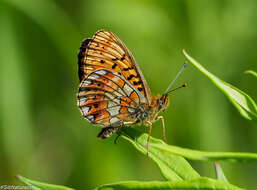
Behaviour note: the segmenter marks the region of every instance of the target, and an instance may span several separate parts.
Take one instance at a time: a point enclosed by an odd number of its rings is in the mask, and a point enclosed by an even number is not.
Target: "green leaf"
[[[257,155],[256,153],[236,152],[211,152],[195,150],[185,148],[177,147],[179,146],[168,145],[163,142],[158,144],[157,143],[152,146],[155,148],[162,149],[170,152],[174,154],[179,155],[191,160],[202,161],[215,161],[220,160],[236,162],[250,162],[257,161]],[[161,141],[159,140],[153,140],[156,141]]]
[[[166,144],[162,140],[151,137],[150,140],[149,157],[153,159],[159,166],[162,170],[166,170],[168,166],[168,168],[176,173],[180,173],[187,171],[189,176],[182,177],[182,179],[191,179],[197,177],[197,175],[192,168],[187,166],[188,163],[184,160],[180,158],[176,157],[176,155],[192,160],[201,161],[214,161],[221,160],[237,162],[248,162],[257,161],[257,154],[255,153],[219,152],[209,152],[189,149],[171,145]],[[146,153],[146,146],[148,134],[139,131],[133,128],[128,128],[123,130],[124,134],[126,135],[124,138],[134,145],[140,152]],[[175,164],[175,171],[173,168]],[[179,176],[183,176],[182,174]]]
[[[248,95],[247,94],[228,83],[223,81],[208,71],[200,64],[190,56],[187,54],[185,50],[183,50],[183,53],[189,62],[193,64],[196,68],[209,78],[213,83],[215,85],[226,95],[231,102],[237,109],[243,117],[249,120],[253,120],[257,123],[257,108],[256,104],[252,98]]]
[[[216,180],[204,177],[188,181],[163,182],[159,181],[144,182],[136,181],[127,181],[110,184],[103,185],[95,189],[96,190],[243,190],[240,188],[225,182],[224,181]]]
[[[31,189],[36,190],[75,190],[73,189],[68,187],[57,185],[48,184],[31,180],[27,178],[23,177],[19,175],[17,175],[17,178],[25,184],[31,187]]]
[[[257,78],[257,73],[256,72],[251,70],[248,70],[243,73],[250,74],[251,74]]]
[[[167,149],[165,149],[166,145],[160,140],[155,139],[151,138],[150,144],[149,155],[150,158],[157,163],[163,175],[167,180],[174,181],[190,180],[193,179],[200,177],[200,176],[190,165],[184,158],[178,155],[176,155],[171,152],[167,151]],[[143,134],[136,130],[132,128],[124,128],[123,132],[127,136],[121,136],[130,142],[133,145],[141,152],[145,154],[146,154],[147,151],[146,146],[148,134]],[[159,148],[158,145],[165,147],[163,148]]]
[[[228,181],[219,163],[215,162],[214,161],[214,165],[216,174],[216,178],[219,180],[226,182],[228,182]]]

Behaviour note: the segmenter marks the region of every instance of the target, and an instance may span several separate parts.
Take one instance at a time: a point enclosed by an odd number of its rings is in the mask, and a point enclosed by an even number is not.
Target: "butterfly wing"
[[[78,56],[78,60],[79,70],[78,72],[80,81],[87,77],[88,75],[96,70],[103,69],[109,70],[120,75],[125,79],[144,96],[146,97],[148,106],[151,104],[151,93],[146,81],[134,58],[132,54],[122,41],[118,37],[112,33],[104,30],[100,30],[94,35],[92,39],[88,39],[84,40],[80,48]]]
[[[117,74],[109,70],[101,69],[92,72],[85,77],[81,82],[78,94],[78,106],[83,116],[93,124],[99,124],[105,126],[119,127],[123,124],[127,122],[132,122],[132,123],[137,121],[137,117],[140,111],[139,106],[146,104],[146,100],[145,96],[120,75]]]

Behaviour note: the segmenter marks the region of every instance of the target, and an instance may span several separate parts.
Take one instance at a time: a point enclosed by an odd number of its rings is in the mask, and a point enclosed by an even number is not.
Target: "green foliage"
[[[155,161],[157,160],[156,156],[159,156],[157,163],[158,164],[165,161],[160,158],[160,152],[164,152],[165,153],[164,160],[168,154],[168,158],[171,154],[173,156],[175,155],[183,157],[191,160],[204,161],[215,161],[220,160],[238,162],[248,162],[257,161],[257,154],[255,153],[246,153],[224,152],[208,152],[204,151],[194,150],[183,148],[176,146],[169,145],[165,143],[161,140],[151,137],[150,144],[151,149],[149,151],[149,156]],[[131,143],[140,151],[144,153],[146,153],[146,148],[145,143],[148,136],[148,134],[144,133],[140,133],[140,132],[132,128],[130,128],[125,130],[126,137],[123,137]],[[175,161],[174,161],[169,164],[173,165],[175,165],[176,169],[180,169],[179,167],[177,168],[177,166],[181,166],[182,163],[178,162],[177,157],[176,157]],[[189,171],[189,168],[187,168],[187,173],[194,178],[198,176]],[[193,179],[190,177],[186,177],[182,179]],[[173,166],[168,166],[171,167]]]
[[[250,74],[257,78],[257,73],[256,72],[251,70],[249,70],[245,71],[246,74]]]
[[[96,190],[180,190],[184,189],[197,190],[242,190],[242,189],[232,185],[219,180],[209,179],[211,178],[201,177],[203,178],[198,178],[193,180],[177,181],[173,182],[167,181],[168,182],[158,181],[145,182],[135,181],[126,181],[115,183],[103,185],[95,189]],[[44,183],[38,182],[19,176],[19,179],[26,184],[32,186],[33,190],[73,190],[70,188],[56,185],[52,185]]]
[[[198,151],[171,146],[166,144],[163,141],[150,137],[150,145],[149,156],[158,166],[167,182],[163,182],[153,181],[149,182],[129,181],[120,182],[112,184],[103,185],[97,188],[97,190],[113,190],[140,189],[171,189],[169,190],[178,189],[208,189],[212,190],[217,189],[223,190],[228,189],[241,189],[229,184],[220,166],[216,162],[215,165],[216,174],[218,180],[215,180],[200,176],[182,156],[184,156],[189,159],[204,161],[212,160],[241,161],[257,161],[257,154],[251,153],[226,153],[218,152],[220,153],[204,152]],[[146,144],[148,135],[132,128],[123,129],[123,133],[122,137],[132,144],[135,148],[144,154],[146,154]],[[62,187],[40,183],[21,177],[18,178],[26,184],[28,184],[48,190],[61,189],[65,187]]]
[[[20,181],[29,186],[32,187],[33,190],[72,190],[74,189],[70,188],[58,185],[54,185],[40,182],[29,179],[19,175],[17,177]]]
[[[255,120],[253,121],[257,122],[257,106],[253,99],[248,95],[247,94],[228,83],[223,81],[208,71],[200,64],[190,56],[187,54],[185,50],[183,50],[183,52],[185,56],[188,60],[191,63],[201,72],[210,79],[213,83],[215,85],[226,95],[231,102],[238,110],[243,117],[250,120]]]
[[[98,190],[242,190],[242,189],[222,181],[212,179],[203,177],[197,179],[185,181],[167,182],[154,181],[150,182],[127,181],[111,184],[104,185],[97,188],[95,189]]]
[[[190,165],[183,157],[175,154],[169,151],[166,144],[162,141],[151,137],[150,143],[149,156],[159,167],[163,175],[166,179],[171,181],[184,180],[191,180],[199,177],[200,176]],[[130,129],[124,129],[124,132],[126,136],[122,136],[131,143],[136,149],[145,154],[146,154],[146,144],[148,135],[144,133],[140,133],[140,132],[132,128],[128,128]]]

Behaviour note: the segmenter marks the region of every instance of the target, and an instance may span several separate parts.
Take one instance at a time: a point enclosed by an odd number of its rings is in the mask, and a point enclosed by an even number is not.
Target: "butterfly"
[[[166,142],[164,117],[159,115],[159,113],[165,110],[169,104],[169,100],[168,93],[174,81],[174,79],[165,92],[165,93],[161,95],[153,96],[143,75],[131,52],[121,40],[114,33],[104,30],[100,30],[91,38],[85,39],[82,43],[78,55],[78,74],[80,83],[77,95],[78,100],[77,103],[83,117],[93,124],[101,125],[102,129],[98,136],[98,138],[104,139],[109,137],[114,133],[122,129],[123,126],[129,126],[141,122],[149,126],[149,134],[147,144],[147,150],[148,150],[152,127],[152,123],[158,120],[162,120],[163,136]],[[187,86],[185,84],[181,87]]]

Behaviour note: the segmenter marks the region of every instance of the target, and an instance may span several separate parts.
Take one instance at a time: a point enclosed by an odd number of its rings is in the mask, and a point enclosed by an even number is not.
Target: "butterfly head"
[[[166,110],[169,104],[169,98],[168,94],[165,94],[163,95],[158,98],[157,99],[156,101],[158,109],[158,112],[162,112],[162,111]]]

